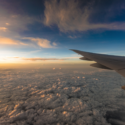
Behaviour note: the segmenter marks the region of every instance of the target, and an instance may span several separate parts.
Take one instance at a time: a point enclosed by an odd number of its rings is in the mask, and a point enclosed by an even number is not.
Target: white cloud
[[[5,32],[7,29],[6,27],[0,27],[0,30]]]
[[[22,39],[30,39],[28,40],[37,42],[38,45],[43,48],[56,48],[57,45],[54,41],[51,45],[51,42],[49,40],[40,38],[26,37]]]
[[[7,45],[27,45],[27,44],[20,42],[20,41],[9,38],[4,37],[0,37],[0,44]]]
[[[5,23],[7,25],[11,25],[9,23]]]
[[[49,40],[45,39],[38,39],[35,41],[38,41],[38,45],[43,48],[53,48],[53,46],[51,45]]]
[[[88,18],[89,18],[91,13],[92,13],[92,3],[90,3],[84,7],[82,8],[80,8],[80,3],[78,1],[74,0],[59,0],[61,1],[55,0],[49,0],[45,1],[45,12],[44,10],[45,17],[44,24],[48,26],[51,26],[56,24],[60,30],[60,31],[65,32],[72,31],[70,32],[79,31],[84,31],[88,30],[97,29],[101,28],[111,30],[125,30],[125,22],[121,22],[105,23],[96,23],[98,24],[89,23]]]
[[[54,46],[58,46],[57,45],[54,41],[53,44]]]

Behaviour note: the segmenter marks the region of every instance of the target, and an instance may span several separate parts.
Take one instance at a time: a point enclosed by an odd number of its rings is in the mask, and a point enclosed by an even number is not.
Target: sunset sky
[[[125,0],[0,0],[0,125],[115,125],[125,125],[125,68],[124,64],[125,56]],[[113,55],[124,56],[124,58],[115,56],[104,56],[104,54]],[[102,56],[98,54],[90,54],[92,53],[98,53],[103,54]],[[84,59],[79,53],[85,56]]]
[[[68,49],[76,49],[90,52],[103,53],[113,55],[125,55],[125,0],[10,0],[0,0],[0,63],[12,63],[19,62],[17,63],[30,62],[65,62],[81,62],[79,59],[80,56]]]

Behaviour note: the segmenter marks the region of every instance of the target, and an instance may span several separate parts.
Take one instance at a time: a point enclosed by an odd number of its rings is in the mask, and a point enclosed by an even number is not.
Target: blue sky
[[[50,60],[57,60],[55,61],[61,60],[65,61],[66,60],[78,60],[79,55],[78,55],[68,49],[76,49],[90,52],[103,53],[114,55],[125,55],[125,9],[125,1],[123,0],[62,0],[11,0],[11,2],[8,0],[0,0],[0,18],[1,16],[0,25],[0,50],[1,54],[0,59],[1,62],[9,62],[11,57],[11,62],[16,60],[20,61],[22,60],[29,61],[29,60],[33,61],[33,59],[37,61]]]

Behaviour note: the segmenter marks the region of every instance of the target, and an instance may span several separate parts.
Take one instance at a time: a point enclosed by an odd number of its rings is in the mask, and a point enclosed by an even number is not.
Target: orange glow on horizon
[[[62,70],[64,68],[72,68],[70,69],[75,68],[79,68],[83,67],[86,68],[90,68],[89,64],[90,65],[91,64],[83,63],[72,63],[74,62],[70,63],[71,62],[65,63],[55,63],[57,62],[53,63],[55,62],[51,63],[50,62],[48,63],[42,63],[44,62],[38,63],[33,62],[35,63],[1,63],[0,61],[0,69],[8,69],[8,68],[12,69],[15,68],[13,69],[18,68],[24,69],[31,68],[36,68],[34,69],[39,68],[51,68],[53,70],[58,70],[56,69]]]

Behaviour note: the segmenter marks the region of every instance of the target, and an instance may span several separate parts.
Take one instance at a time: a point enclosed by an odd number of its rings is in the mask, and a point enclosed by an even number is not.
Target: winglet
[[[84,52],[85,53],[87,52],[76,50],[72,49],[68,49],[75,52],[81,55],[83,55]],[[81,53],[82,53],[82,54],[81,54]]]
[[[70,49],[69,50],[76,52],[78,50]]]

